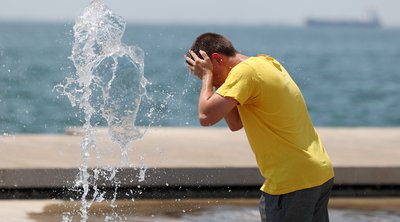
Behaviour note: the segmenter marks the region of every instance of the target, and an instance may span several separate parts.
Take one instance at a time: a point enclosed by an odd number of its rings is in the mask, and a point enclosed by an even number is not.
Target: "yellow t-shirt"
[[[221,96],[233,98],[239,102],[238,109],[248,140],[256,158],[261,174],[266,178],[261,190],[272,195],[278,195],[321,185],[334,176],[333,170],[330,160],[314,127],[308,113],[304,99],[298,87],[287,72],[279,62],[272,58],[264,55],[260,55],[256,57],[251,57],[241,62],[232,69],[225,82],[216,92]]]

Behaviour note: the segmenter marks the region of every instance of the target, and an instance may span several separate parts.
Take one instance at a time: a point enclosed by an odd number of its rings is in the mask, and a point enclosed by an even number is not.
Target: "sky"
[[[172,23],[195,24],[211,24],[270,25],[302,25],[308,17],[316,18],[335,19],[366,20],[375,12],[385,27],[400,27],[400,0],[394,0],[281,0],[277,1],[263,0],[203,0],[199,1],[183,0],[103,0],[113,11],[126,19],[128,23],[144,23],[159,24]],[[15,21],[39,21],[62,22],[72,22],[90,2],[90,0],[0,0],[0,22]]]

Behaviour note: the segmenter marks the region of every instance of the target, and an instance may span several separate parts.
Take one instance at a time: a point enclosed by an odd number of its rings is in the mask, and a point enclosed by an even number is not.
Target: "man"
[[[248,139],[256,158],[261,173],[266,179],[261,189],[260,210],[262,221],[315,222],[322,222],[329,221],[327,206],[334,176],[332,165],[310,118],[301,92],[282,65],[274,59],[265,55],[250,57],[240,54],[226,37],[215,33],[206,33],[199,36],[194,42],[185,59],[191,72],[202,80],[202,85],[198,103],[198,113],[201,126],[211,126],[223,118],[231,130],[235,131],[244,127]]]

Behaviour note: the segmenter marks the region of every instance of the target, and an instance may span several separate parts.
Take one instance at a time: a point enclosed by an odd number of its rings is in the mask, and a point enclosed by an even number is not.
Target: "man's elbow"
[[[244,125],[240,124],[231,125],[233,124],[229,125],[228,124],[229,129],[233,132],[241,130],[243,127],[243,126]]]
[[[216,122],[209,118],[208,116],[204,115],[199,115],[199,119],[200,125],[205,127],[207,126],[211,126],[215,124]]]

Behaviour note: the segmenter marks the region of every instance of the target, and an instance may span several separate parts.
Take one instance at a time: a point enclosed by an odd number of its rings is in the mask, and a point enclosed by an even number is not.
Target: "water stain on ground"
[[[111,201],[96,202],[92,204],[88,211],[88,222],[104,221],[107,217],[116,219],[119,221],[148,221],[155,218],[166,218],[162,221],[173,221],[188,215],[193,216],[199,216],[212,209],[217,209],[224,206],[234,206],[238,207],[243,206],[257,208],[258,200],[251,199],[215,200],[210,199],[190,200],[185,200],[177,199],[175,200],[140,200],[136,201],[128,200],[119,200],[112,204]],[[80,213],[81,203],[77,201],[70,201],[68,202],[56,203],[46,205],[41,212],[34,212],[28,213],[29,218],[37,222],[60,221],[66,221],[70,222],[81,221]]]

